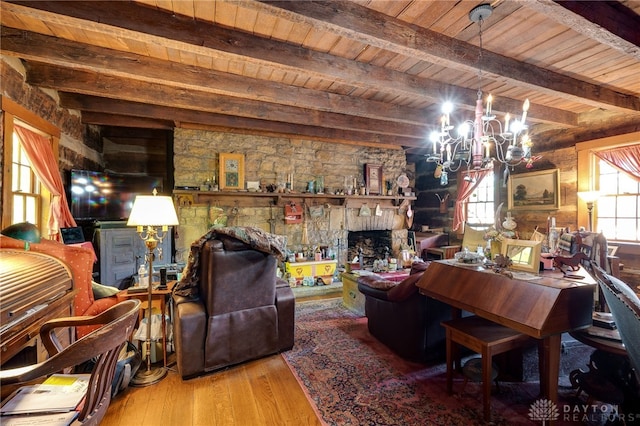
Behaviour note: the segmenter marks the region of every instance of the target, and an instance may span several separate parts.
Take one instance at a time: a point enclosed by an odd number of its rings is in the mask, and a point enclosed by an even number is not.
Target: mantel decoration
[[[437,163],[435,177],[440,179],[441,185],[446,186],[448,182],[448,173],[457,171],[463,166],[476,170],[493,167],[494,160],[511,167],[526,161],[527,168],[531,168],[533,163],[537,158],[531,155],[532,143],[527,131],[526,119],[530,104],[528,99],[524,100],[521,114],[519,118],[508,113],[504,117],[504,121],[498,120],[492,109],[493,96],[489,95],[486,100],[486,110],[483,105],[482,78],[483,47],[482,36],[482,23],[493,13],[493,7],[488,4],[482,4],[469,11],[469,19],[479,25],[479,51],[478,88],[474,120],[466,120],[458,128],[456,137],[451,132],[454,128],[450,121],[450,115],[453,111],[453,104],[447,101],[443,104],[439,130],[431,133],[432,153],[427,156],[427,161]]]
[[[371,195],[379,195],[383,194],[382,175],[382,165],[378,164],[365,164],[365,182],[367,193]]]
[[[219,180],[220,190],[244,190],[244,154],[224,153],[219,153]]]

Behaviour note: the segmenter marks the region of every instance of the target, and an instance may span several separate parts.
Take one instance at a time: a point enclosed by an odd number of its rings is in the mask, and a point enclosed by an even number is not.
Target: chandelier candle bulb
[[[528,97],[524,102],[523,107],[523,112],[521,122],[522,125],[524,126],[524,125],[530,104]]]
[[[505,116],[505,125],[504,129],[505,133],[508,133],[509,131],[509,126],[510,118],[511,118],[509,113],[508,112]]]
[[[487,99],[486,115],[489,116],[491,116],[492,100],[492,95],[489,95]]]

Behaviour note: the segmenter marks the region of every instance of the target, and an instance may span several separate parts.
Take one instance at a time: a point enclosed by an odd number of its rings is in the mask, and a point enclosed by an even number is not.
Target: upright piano
[[[0,249],[0,363],[4,368],[18,354],[29,348],[28,354],[24,359],[29,363],[42,361],[47,355],[45,350],[39,343],[39,332],[41,325],[51,319],[73,315],[73,299],[75,295],[72,273],[69,267],[61,261],[49,255],[24,250],[8,249]],[[58,336],[62,344],[69,344],[73,339],[73,330],[61,330]]]
[[[433,261],[417,284],[421,293],[451,305],[454,309],[454,315],[459,316],[461,310],[469,311],[477,315],[521,332],[540,340],[539,353],[541,363],[540,380],[542,394],[554,402],[557,401],[559,367],[562,333],[587,327],[591,325],[596,282],[584,269],[574,274],[583,277],[578,279],[569,279],[560,271],[544,271],[540,275],[514,272],[512,278],[477,265],[464,264],[451,260]]]

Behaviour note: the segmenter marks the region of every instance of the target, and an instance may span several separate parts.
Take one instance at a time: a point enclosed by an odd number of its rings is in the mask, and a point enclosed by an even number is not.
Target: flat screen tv
[[[102,220],[107,221],[128,219],[134,200],[136,195],[151,195],[154,188],[162,194],[162,178],[146,176],[134,176],[113,174],[109,173],[71,169],[69,194],[71,213],[76,220]]]

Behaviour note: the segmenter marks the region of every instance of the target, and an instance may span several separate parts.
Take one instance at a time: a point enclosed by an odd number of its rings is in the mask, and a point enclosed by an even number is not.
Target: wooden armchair
[[[612,275],[618,278],[620,277],[620,271],[621,267],[619,257],[608,255],[608,245],[607,240],[603,233],[594,233],[582,235],[579,232],[576,236],[577,249],[588,256],[588,263],[584,266],[590,269],[591,261],[604,270],[608,274]]]
[[[32,381],[80,364],[93,358],[97,358],[90,380],[83,407],[73,425],[98,425],[106,412],[111,399],[111,387],[115,369],[121,347],[128,339],[135,325],[138,316],[140,300],[127,300],[112,307],[97,316],[89,317],[73,317],[54,319],[44,324],[39,333],[50,357],[42,363],[0,371],[0,386],[4,387]],[[56,329],[63,327],[75,327],[80,325],[103,325],[97,329],[76,341],[66,348],[62,348],[55,333]]]

